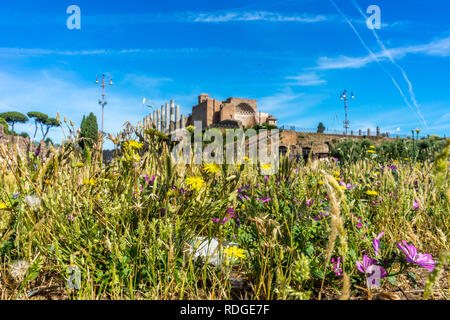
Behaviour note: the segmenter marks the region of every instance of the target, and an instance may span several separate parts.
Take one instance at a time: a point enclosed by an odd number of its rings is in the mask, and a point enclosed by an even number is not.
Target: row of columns
[[[173,99],[168,103],[162,105],[160,109],[155,110],[154,112],[144,119],[144,124],[145,128],[153,128],[163,133],[168,134],[172,133],[173,131],[181,128],[185,128],[186,117],[183,115],[180,116],[180,106],[178,105],[175,106],[175,102]]]

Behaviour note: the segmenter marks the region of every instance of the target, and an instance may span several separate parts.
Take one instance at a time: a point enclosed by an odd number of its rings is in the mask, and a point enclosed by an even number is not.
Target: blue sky
[[[142,107],[142,97],[149,97],[157,107],[173,98],[185,114],[189,114],[199,94],[205,92],[218,99],[237,97],[257,99],[259,109],[276,116],[278,123],[313,129],[321,120],[328,128],[341,130],[344,117],[344,107],[338,96],[345,89],[354,92],[356,97],[349,105],[350,127],[354,130],[380,127],[383,132],[406,134],[419,127],[424,134],[450,135],[450,93],[448,80],[450,68],[450,2],[443,0],[418,1],[354,0],[241,1],[136,1],[35,0],[18,2],[2,1],[0,5],[0,111],[43,111],[55,117],[57,111],[79,125],[83,115],[93,111],[101,120],[101,107],[97,104],[101,88],[95,85],[95,77],[105,72],[113,77],[115,85],[107,88],[108,103],[105,113],[105,132],[118,133],[126,120],[135,123],[144,117],[147,111]],[[370,30],[366,24],[366,11],[369,5],[378,5],[381,10],[381,30]],[[66,8],[73,3],[81,8],[81,30],[68,30]],[[16,131],[33,132],[31,123],[17,126]],[[51,136],[56,142],[63,137],[59,129],[52,129]]]

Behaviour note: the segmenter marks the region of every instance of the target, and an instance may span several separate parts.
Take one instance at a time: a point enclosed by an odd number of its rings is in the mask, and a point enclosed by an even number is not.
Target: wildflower
[[[97,182],[96,180],[91,178],[92,179],[84,179],[83,182],[84,185],[89,185],[94,186],[98,183]]]
[[[265,169],[269,169],[273,166],[270,164],[261,164],[261,168]]]
[[[375,149],[375,147],[376,146],[372,145],[368,148]]]
[[[341,257],[338,257],[336,262],[334,258],[330,259],[332,260],[333,267],[333,271],[334,271],[336,276],[341,276],[343,273],[342,267],[341,269],[340,266]]]
[[[375,255],[378,256],[380,252],[379,253],[380,243],[380,239],[384,234],[384,232],[380,232],[375,239],[372,240],[372,244],[375,252]]]
[[[41,200],[38,196],[32,195],[27,195],[24,199],[25,203],[27,203],[30,207],[32,210],[36,209],[40,206],[41,202]]]
[[[13,199],[17,199],[20,194],[20,192],[16,192],[18,193],[13,194]]]
[[[257,201],[262,200],[262,202],[263,204],[272,200],[271,198],[265,198],[267,199],[263,198],[258,198],[260,197],[256,198]]]
[[[357,229],[358,228],[362,228],[362,223],[360,222],[356,224]]]
[[[371,266],[375,264],[377,261],[374,259],[370,258],[366,255],[363,256],[363,260],[362,262],[358,261],[356,261],[356,265],[359,272],[360,271],[362,273],[367,274],[367,272]]]
[[[269,181],[269,177],[267,176],[266,176],[263,178],[267,181]]]
[[[314,204],[314,197],[312,200],[308,200],[306,203],[306,205],[310,207],[311,206]]]
[[[78,168],[83,167],[84,167],[84,163],[77,163],[76,162],[75,167],[80,167]]]
[[[35,151],[35,156],[38,156],[39,155],[41,151],[40,148],[37,148]]]
[[[379,194],[377,192],[372,190],[369,190],[365,192],[367,193],[365,194],[370,195],[375,195],[375,196]]]
[[[8,207],[6,204],[7,203],[1,202],[0,203],[0,210],[5,209]]]
[[[318,181],[318,185],[320,186],[324,185],[324,182],[322,181]]]
[[[418,210],[420,209],[419,202],[418,202],[414,200],[413,201],[413,210],[417,211]]]
[[[403,245],[397,242],[397,247],[403,251],[403,252],[406,256],[406,261],[410,263],[417,264],[421,267],[425,268],[430,271],[434,270],[435,266],[434,267],[435,262],[432,258],[431,254],[419,254],[417,253],[417,249],[412,245],[408,245],[408,243],[404,240],[402,241]]]
[[[137,150],[141,149],[143,146],[143,144],[133,140],[129,140],[124,143],[124,144],[126,148],[131,148]]]
[[[206,164],[205,163],[204,168],[207,173],[211,173],[215,174],[219,173],[219,168],[216,164],[212,163],[210,164]]]
[[[375,154],[377,152],[371,149],[370,149],[366,151],[369,153]]]
[[[198,191],[202,188],[205,183],[203,179],[200,177],[189,177],[186,179],[186,183],[194,189]]]
[[[229,257],[237,259],[240,258],[244,259],[245,257],[244,250],[237,247],[230,247],[225,249],[225,252]]]
[[[71,213],[68,217],[68,220],[72,222],[74,221],[74,218],[72,214]]]
[[[18,282],[22,282],[25,277],[26,274],[30,265],[30,263],[26,261],[22,260],[20,260],[13,262],[10,266],[10,273],[13,278]]]

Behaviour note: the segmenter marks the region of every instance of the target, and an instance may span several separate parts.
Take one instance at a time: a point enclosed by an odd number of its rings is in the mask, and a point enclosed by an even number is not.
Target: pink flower
[[[420,209],[419,202],[418,202],[414,200],[413,201],[413,209],[416,211]]]
[[[333,268],[333,272],[334,270],[336,276],[341,276],[343,273],[342,268],[338,268],[340,267],[340,263],[341,257],[338,257],[336,263],[333,257],[332,260]]]
[[[378,256],[379,254],[380,240],[379,242],[380,238],[384,235],[384,232],[380,232],[376,238],[372,240],[372,244],[375,252],[375,255]]]
[[[363,262],[357,261],[356,260],[356,264],[358,271],[365,274],[373,280],[375,280],[371,278],[378,275],[375,274],[378,270],[378,274],[379,279],[385,278],[387,275],[386,271],[383,267],[376,265],[377,261],[377,260],[370,258],[366,255],[363,256]]]
[[[404,240],[402,241],[403,245],[401,243],[397,243],[397,247],[403,251],[403,252],[406,256],[406,261],[410,263],[417,264],[421,267],[425,268],[430,271],[434,270],[435,266],[434,267],[435,262],[432,258],[431,254],[419,254],[418,255],[417,250],[414,245],[410,245]]]

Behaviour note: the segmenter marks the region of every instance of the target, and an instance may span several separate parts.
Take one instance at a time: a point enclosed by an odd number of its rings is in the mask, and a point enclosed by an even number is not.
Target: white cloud
[[[326,84],[327,82],[326,80],[322,79],[314,72],[310,72],[308,73],[304,73],[297,75],[299,76],[286,77],[286,79],[295,80],[297,80],[294,82],[289,84],[289,85],[296,86],[316,86]]]
[[[258,21],[281,22],[289,22],[310,23],[314,23],[326,21],[327,17],[323,15],[300,14],[294,14],[288,15],[274,12],[260,11],[245,11],[241,12],[234,12],[212,13],[197,13],[191,14],[188,20],[194,22],[217,23],[240,21]]]
[[[424,44],[411,46],[407,46],[384,50],[373,55],[375,56],[370,55],[359,57],[351,57],[342,55],[336,58],[320,57],[317,62],[317,66],[310,69],[324,70],[354,68],[360,68],[372,63],[376,62],[376,58],[380,61],[389,59],[389,57],[396,59],[400,59],[409,54],[422,54],[430,56],[445,57],[450,57],[450,37],[448,37]]]

